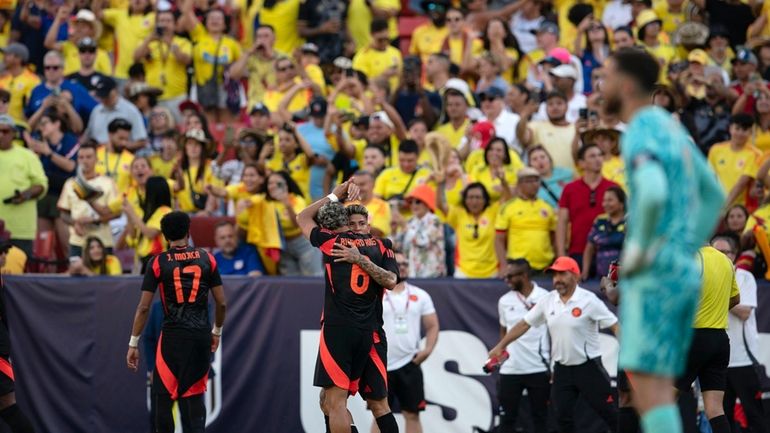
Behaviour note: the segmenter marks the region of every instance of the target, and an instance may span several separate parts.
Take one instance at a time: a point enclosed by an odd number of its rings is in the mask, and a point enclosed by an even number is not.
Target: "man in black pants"
[[[725,416],[723,404],[727,378],[727,370],[730,354],[730,344],[726,329],[728,325],[728,311],[740,302],[740,298],[733,265],[729,258],[713,247],[707,246],[699,249],[699,257],[701,266],[702,286],[701,296],[694,323],[693,339],[688,355],[685,373],[674,383],[681,393],[690,390],[695,379],[699,379],[706,415],[714,433],[730,433],[731,429]],[[694,423],[693,419],[684,418],[683,423]]]
[[[615,403],[617,399],[612,390],[609,377],[602,365],[599,341],[599,328],[609,328],[617,335],[617,318],[596,295],[577,286],[581,274],[577,262],[569,257],[559,257],[550,268],[554,272],[553,281],[554,289],[541,299],[501,340],[489,353],[489,357],[498,357],[508,345],[521,337],[533,327],[546,324],[552,340],[552,358],[555,362],[552,388],[558,426],[561,433],[571,433],[575,432],[574,411],[578,397],[582,396],[593,410],[602,418],[613,433],[617,432],[618,415]]]
[[[178,401],[184,433],[203,433],[205,429],[206,412],[204,398],[207,385],[211,354],[218,349],[225,317],[226,303],[221,279],[215,258],[204,249],[188,246],[190,217],[184,212],[171,212],[161,219],[161,230],[169,245],[168,250],[150,259],[142,287],[142,293],[135,317],[127,355],[127,365],[130,370],[137,371],[139,358],[138,341],[147,321],[150,307],[155,291],[159,288],[164,310],[164,322],[158,345],[152,385],[152,401],[156,433],[173,433],[175,428],[172,412],[173,401]],[[208,297],[210,291],[216,303],[215,314],[215,324],[212,329],[209,319]]]
[[[730,342],[730,357],[727,372],[727,385],[724,398],[724,412],[731,429],[737,432],[734,417],[734,413],[736,398],[740,399],[743,408],[751,431],[755,433],[767,433],[768,429],[765,421],[761,397],[759,380],[753,365],[758,348],[758,337],[755,310],[757,306],[757,286],[755,278],[748,270],[736,268],[736,280],[740,293],[740,303],[732,308],[728,317],[728,334]],[[735,238],[726,236],[717,236],[712,242],[712,246],[727,256],[731,261],[735,262],[738,244]]]
[[[546,327],[542,325],[531,329],[523,336],[508,346],[507,350],[510,356],[500,367],[500,380],[498,390],[498,397],[501,407],[499,432],[504,433],[514,433],[516,426],[516,422],[523,391],[527,390],[535,433],[547,433],[548,404],[550,389],[550,341]],[[531,268],[527,259],[508,259],[503,278],[511,290],[502,296],[497,304],[501,338],[524,317],[548,292],[531,279]]]
[[[5,304],[4,281],[0,275],[0,320],[3,324],[0,324],[0,417],[11,429],[12,433],[34,433],[33,428],[29,421],[16,403],[14,388],[14,374],[13,369],[10,363],[10,342]],[[8,251],[12,246],[9,241],[10,235],[7,231],[0,233],[0,268],[4,267],[6,260]]]

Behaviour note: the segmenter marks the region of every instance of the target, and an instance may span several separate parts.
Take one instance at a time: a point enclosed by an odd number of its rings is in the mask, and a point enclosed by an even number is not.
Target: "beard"
[[[623,107],[623,101],[621,97],[613,95],[603,95],[603,107],[607,115],[612,116],[616,116],[621,114]]]
[[[446,16],[442,14],[443,15],[437,16],[433,16],[432,15],[431,20],[434,26],[439,27],[444,27],[446,23]]]

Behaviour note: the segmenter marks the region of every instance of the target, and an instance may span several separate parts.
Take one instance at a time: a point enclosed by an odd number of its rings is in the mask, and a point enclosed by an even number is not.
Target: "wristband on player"
[[[211,334],[220,337],[222,334],[222,327],[217,326],[215,325],[212,329]]]
[[[337,195],[333,193],[331,193],[327,195],[327,197],[332,203],[336,203],[340,201]]]
[[[140,337],[141,336],[133,336],[133,334],[130,338],[128,345],[129,347],[133,348],[137,348]]]

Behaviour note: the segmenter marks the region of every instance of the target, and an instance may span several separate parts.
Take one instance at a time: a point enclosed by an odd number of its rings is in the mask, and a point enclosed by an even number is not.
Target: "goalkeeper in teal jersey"
[[[642,419],[644,433],[682,433],[682,426],[678,410],[674,403],[674,379],[683,372],[692,335],[692,324],[699,300],[700,274],[696,260],[696,252],[712,233],[724,200],[724,194],[714,174],[682,125],[667,112],[651,104],[651,96],[659,75],[659,66],[655,58],[639,48],[617,50],[606,62],[605,80],[599,85],[606,111],[621,117],[628,125],[621,142],[629,190],[628,227],[621,264],[623,275],[620,286],[621,300],[620,305],[621,335],[620,366],[628,372],[635,406]]]

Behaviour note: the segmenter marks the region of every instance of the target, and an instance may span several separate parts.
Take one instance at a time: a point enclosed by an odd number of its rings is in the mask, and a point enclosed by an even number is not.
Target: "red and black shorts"
[[[319,349],[314,378],[314,386],[326,388],[333,386],[349,390],[352,395],[358,392],[358,386],[369,356],[372,345],[372,331],[358,328],[342,326],[330,326],[325,324],[321,329]]]
[[[388,395],[388,375],[386,367],[387,359],[387,342],[384,331],[374,331],[372,336],[373,340],[373,344],[369,352],[369,355],[358,387],[362,397],[366,400],[380,400],[385,399]]]
[[[399,369],[388,372],[389,382],[390,383],[388,400],[391,407],[394,405],[394,400],[397,400],[400,408],[404,411],[415,413],[426,410],[426,402],[424,394],[424,387],[423,374],[420,366],[412,362],[410,362]]]
[[[14,383],[14,372],[9,360],[9,357],[5,355],[0,355],[0,396],[5,395],[15,391]]]
[[[182,335],[170,334],[165,331],[160,334],[158,342],[152,389],[154,393],[169,395],[172,400],[199,395],[206,391],[211,358],[211,336],[209,332],[190,335]]]

